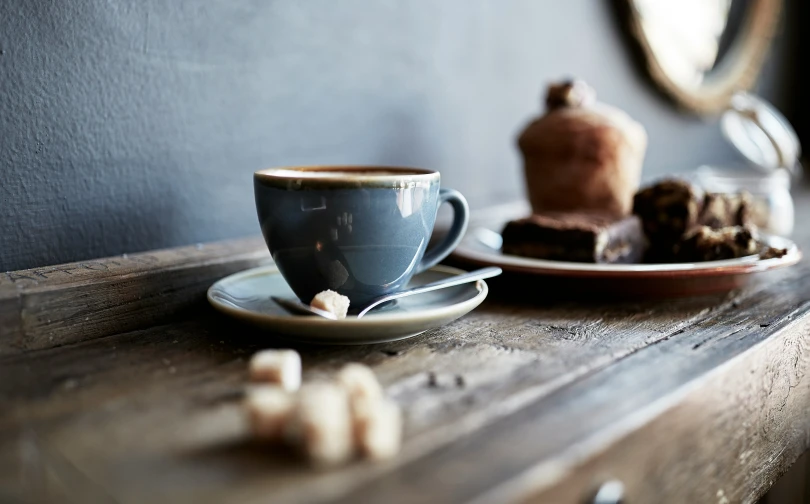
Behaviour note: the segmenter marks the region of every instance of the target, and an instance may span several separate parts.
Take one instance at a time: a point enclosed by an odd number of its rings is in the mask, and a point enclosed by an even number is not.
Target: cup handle
[[[448,203],[453,207],[454,217],[452,225],[448,233],[441,242],[425,252],[422,260],[416,269],[416,273],[422,272],[438,263],[449,255],[459,243],[465,234],[468,225],[469,217],[469,208],[466,200],[459,192],[452,189],[441,188],[438,195],[439,203],[437,207],[444,203]]]

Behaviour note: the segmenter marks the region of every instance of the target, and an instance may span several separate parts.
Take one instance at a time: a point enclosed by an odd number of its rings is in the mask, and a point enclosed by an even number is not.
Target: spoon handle
[[[449,287],[455,286],[482,279],[490,278],[501,274],[502,270],[498,267],[487,267],[456,276],[440,280],[380,297],[370,304],[357,314],[357,318],[361,318],[372,309],[379,305],[388,301],[412,295],[419,294]]]

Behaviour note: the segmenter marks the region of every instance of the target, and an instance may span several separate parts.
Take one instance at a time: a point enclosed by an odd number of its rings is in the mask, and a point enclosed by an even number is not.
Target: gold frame
[[[633,0],[618,0],[631,36],[638,46],[647,68],[647,72],[657,86],[680,106],[687,110],[704,115],[720,112],[728,107],[731,96],[736,92],[750,89],[755,83],[776,30],[782,10],[782,0],[753,0],[745,17],[738,36],[717,69],[708,75],[701,86],[696,88],[687,88],[676,83],[670,78],[653,51],[644,33],[639,13]]]

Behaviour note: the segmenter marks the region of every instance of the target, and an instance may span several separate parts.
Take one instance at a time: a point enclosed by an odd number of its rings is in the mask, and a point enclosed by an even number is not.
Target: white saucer
[[[484,280],[399,299],[395,305],[369,314],[360,319],[350,316],[345,319],[336,321],[314,316],[291,314],[271,300],[270,296],[296,298],[275,266],[263,266],[231,275],[216,282],[209,288],[207,296],[210,303],[220,312],[269,331],[285,339],[311,343],[328,344],[363,344],[387,342],[408,338],[448,323],[466,314],[478,306],[487,297],[488,287]],[[463,270],[442,266],[437,266],[414,277],[408,286],[415,286],[462,274]]]

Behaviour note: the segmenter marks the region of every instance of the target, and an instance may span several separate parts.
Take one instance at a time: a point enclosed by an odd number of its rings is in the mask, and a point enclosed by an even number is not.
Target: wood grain
[[[218,278],[243,269],[270,262],[269,253],[260,237],[241,240],[163,250],[19,271],[0,273],[0,354],[17,351],[51,347],[165,323],[179,312],[202,302],[207,288]]]
[[[280,344],[246,328],[234,335],[234,326],[212,313],[204,313],[200,318],[65,346],[0,358],[6,379],[0,386],[4,416],[0,424],[0,452],[12,453],[28,428],[37,432],[38,439],[119,500],[169,502],[261,501],[269,491],[289,502],[342,499],[347,502],[377,501],[386,495],[389,502],[462,501],[497,491],[515,498],[553,490],[555,480],[585,471],[585,463],[611,446],[629,446],[619,440],[657,416],[637,417],[659,401],[682,397],[680,390],[692,380],[766,340],[802,314],[807,305],[797,306],[797,299],[810,300],[809,272],[803,271],[798,292],[793,274],[757,291],[739,293],[738,297],[683,300],[673,303],[640,302],[597,305],[568,302],[538,306],[493,298],[463,320],[411,341],[376,346],[343,348],[301,347],[307,378],[326,375],[346,361],[363,361],[374,367],[389,392],[407,411],[407,441],[401,458],[378,467],[359,463],[334,472],[314,473],[299,463],[290,463],[289,453],[274,453],[247,442],[238,403],[245,386],[246,358],[259,347]],[[524,487],[523,478],[540,467],[552,467],[545,485]],[[17,461],[10,456],[0,463],[7,487]],[[597,482],[575,480],[571,492],[584,495]],[[601,442],[583,446],[577,441],[594,436]],[[785,452],[773,462],[787,461],[792,452]],[[770,478],[780,470],[776,465],[765,473]],[[436,373],[436,385],[430,385],[428,373]],[[464,387],[458,387],[456,376],[463,376]],[[661,478],[672,476],[662,465]]]
[[[513,415],[477,433],[465,443],[445,448],[346,497],[345,502],[360,502],[374,494],[407,495],[409,486],[437,490],[419,483],[430,477],[430,471],[442,467],[441,493],[424,494],[418,498],[463,501],[479,498],[483,502],[506,502],[536,496],[538,502],[581,502],[604,478],[619,477],[629,486],[628,494],[640,496],[628,502],[707,502],[703,498],[719,483],[731,494],[731,502],[755,500],[785,467],[780,465],[786,459],[788,466],[808,445],[810,430],[799,409],[808,407],[807,382],[797,380],[810,370],[806,321],[810,286],[806,273],[799,293],[791,280],[783,283],[780,291],[767,289],[735,307],[723,309],[640,350],[584,376],[544,396]],[[690,401],[705,405],[713,387],[722,387],[723,375],[703,376],[712,370],[724,368],[730,360],[755,348],[749,359],[774,359],[774,351],[759,344],[765,340],[779,348],[786,337],[783,359],[796,365],[795,371],[789,368],[769,386],[782,392],[782,399],[796,401],[796,410],[781,413],[768,388],[755,395],[746,396],[747,387],[755,389],[762,383],[758,375],[746,376],[747,366],[741,363],[734,373],[741,388],[726,390],[734,398],[702,410],[692,407]],[[762,426],[768,416],[774,422],[772,437],[750,440],[749,447],[756,446],[769,457],[754,456],[750,464],[759,464],[761,473],[733,472],[741,468],[727,459],[738,449],[740,434],[750,432],[745,423],[753,411],[765,416],[752,424]],[[627,437],[632,432],[640,448],[634,453]],[[769,337],[789,325],[793,329],[769,341]],[[779,360],[770,363],[772,375],[785,361]],[[667,410],[685,408],[679,416],[671,416]],[[702,462],[715,467],[711,473],[703,471]],[[781,318],[772,318],[787,305],[789,309]],[[402,497],[393,502],[412,502],[417,499]],[[718,407],[727,412],[717,421]],[[487,464],[471,463],[482,458]],[[594,458],[605,452],[607,459]],[[651,485],[641,489],[639,481]],[[719,448],[731,444],[726,452]],[[648,426],[655,418],[659,423]]]
[[[375,370],[389,394],[405,410],[405,444],[400,457],[381,465],[359,462],[331,471],[313,471],[287,450],[250,443],[240,405],[246,386],[246,359],[259,348],[289,345],[267,333],[240,326],[194,300],[205,282],[197,278],[234,263],[267,260],[243,243],[211,260],[177,261],[182,273],[165,282],[148,271],[123,274],[152,279],[144,288],[161,293],[171,284],[175,290],[147,301],[156,307],[165,298],[174,308],[151,320],[126,316],[125,304],[111,304],[122,319],[123,329],[102,325],[90,340],[66,327],[59,347],[48,347],[42,331],[27,333],[28,349],[0,354],[0,501],[34,497],[52,501],[149,502],[422,502],[586,502],[600,483],[612,477],[623,481],[629,502],[754,502],[810,444],[810,378],[810,268],[805,262],[732,295],[673,300],[601,301],[527,299],[512,292],[510,278],[492,278],[490,298],[469,316],[410,340],[379,345],[348,347],[296,346],[303,358],[305,379],[324,378],[349,361],[365,362]],[[15,299],[29,303],[49,291],[39,280]],[[96,285],[111,286],[120,280],[113,274]],[[801,233],[797,238],[805,247],[810,236]],[[145,310],[149,305],[137,299],[132,305]],[[80,289],[81,282],[66,281],[70,289]]]
[[[780,478],[762,499],[756,504],[807,504],[810,500],[810,451],[806,451],[790,468],[785,475]]]

